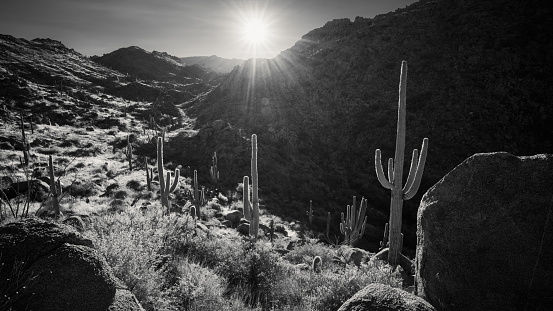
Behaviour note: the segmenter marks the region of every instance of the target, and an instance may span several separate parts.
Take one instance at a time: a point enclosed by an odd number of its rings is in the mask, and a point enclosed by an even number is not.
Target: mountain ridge
[[[229,73],[235,66],[239,66],[243,64],[245,60],[233,58],[231,59],[219,57],[215,55],[209,56],[201,56],[181,57],[180,60],[183,64],[187,64],[196,65],[194,64],[202,65],[215,71],[219,73]]]

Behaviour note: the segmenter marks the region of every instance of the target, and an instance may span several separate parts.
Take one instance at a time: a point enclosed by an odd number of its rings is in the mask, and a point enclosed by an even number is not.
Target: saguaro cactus
[[[253,236],[254,239],[257,240],[259,228],[259,209],[258,186],[258,182],[257,159],[257,138],[256,134],[253,134],[251,139],[252,143],[251,171],[252,183],[252,206],[250,226],[250,236]]]
[[[384,188],[391,190],[391,202],[389,226],[389,240],[388,263],[395,266],[399,263],[399,256],[402,246],[401,230],[402,220],[402,212],[403,200],[407,200],[411,198],[415,195],[419,188],[424,168],[428,146],[428,138],[423,139],[420,156],[417,149],[413,149],[412,159],[408,177],[404,188],[402,184],[404,161],[405,140],[406,126],[406,90],[407,68],[407,61],[402,61],[399,89],[397,135],[395,153],[395,159],[390,158],[388,162],[388,178],[384,177],[384,172],[381,160],[381,152],[379,148],[375,152],[375,168],[378,179]]]
[[[149,158],[145,157],[145,167],[146,175],[147,187],[148,191],[152,191],[151,182],[152,184],[153,176],[153,169],[148,167],[148,159]]]
[[[27,141],[24,128],[24,124],[22,112],[20,112],[20,122],[22,137],[23,150],[24,162],[24,166],[28,166],[29,164],[29,145]]]
[[[363,198],[361,200],[360,206],[358,214],[356,208],[356,198],[354,195],[353,199],[353,203],[351,206],[347,205],[347,213],[345,218],[343,213],[341,213],[341,218],[340,229],[341,233],[345,236],[344,244],[352,246],[356,241],[362,237],[365,231],[366,222],[367,218],[365,217],[367,205],[367,200]]]
[[[218,166],[217,155],[215,151],[213,154],[212,161],[212,165],[210,169],[210,175],[213,181],[215,182],[216,186],[216,191],[218,188],[218,183],[219,175]]]
[[[167,172],[166,178],[164,178],[163,159],[163,141],[161,137],[158,137],[157,146],[157,160],[159,180],[160,191],[161,199],[162,206],[167,208],[167,212],[169,212],[170,206],[169,198],[169,194],[173,192],[176,188],[178,184],[180,172],[179,169],[175,169],[175,177],[173,183],[171,183],[171,173]]]
[[[250,201],[249,182],[249,177],[244,175],[243,180],[243,192],[244,218],[248,220],[249,221],[251,221],[251,205]]]
[[[313,209],[312,200],[310,200],[310,204],[309,209],[306,213],[308,216],[309,223],[312,224],[313,222]]]
[[[129,164],[129,170],[132,171],[132,162],[133,150],[132,145],[130,141],[130,135],[128,135],[127,138],[127,145],[125,153]]]
[[[52,156],[50,154],[49,156],[49,165],[48,169],[50,181],[50,190],[52,197],[52,206],[54,213],[55,217],[59,217],[61,213],[60,209],[59,200],[59,196],[60,198],[62,192],[61,185],[60,181],[59,180],[56,182],[54,174],[54,169]]]

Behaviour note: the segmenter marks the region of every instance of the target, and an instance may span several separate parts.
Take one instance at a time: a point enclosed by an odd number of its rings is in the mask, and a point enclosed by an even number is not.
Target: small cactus
[[[217,155],[215,151],[212,158],[212,165],[210,169],[210,175],[213,181],[215,182],[216,186],[216,190],[218,189],[218,185],[219,175],[218,166]]]
[[[130,135],[128,135],[127,138],[127,145],[125,153],[126,156],[129,164],[129,170],[132,171],[132,163],[133,149],[132,145],[130,141]]]
[[[321,273],[322,271],[322,260],[319,256],[315,256],[313,259],[312,264],[312,270],[316,273]]]
[[[59,201],[59,197],[60,197],[62,192],[60,180],[55,181],[54,170],[52,155],[49,155],[49,164],[48,169],[50,181],[50,190],[52,197],[52,206],[55,216],[55,217],[59,217],[61,214]]]
[[[20,112],[20,123],[22,136],[23,152],[24,159],[24,163],[21,163],[25,166],[28,166],[29,164],[29,145],[27,141],[24,128],[24,124],[22,112]]]
[[[146,175],[147,187],[148,191],[152,191],[151,182],[152,184],[153,176],[153,168],[149,168],[148,165],[148,159],[149,158],[145,157],[145,167]]]
[[[384,235],[383,240],[380,242],[380,246],[379,250],[383,250],[383,249],[388,247],[389,246],[388,242],[389,232],[389,224],[387,223],[385,224]]]
[[[306,213],[308,216],[309,223],[312,224],[313,222],[313,209],[312,200],[310,200],[310,204],[309,209]]]

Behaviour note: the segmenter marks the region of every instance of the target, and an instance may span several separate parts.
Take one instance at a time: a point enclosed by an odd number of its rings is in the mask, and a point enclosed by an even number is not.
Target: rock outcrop
[[[413,311],[434,311],[437,310],[427,302],[421,298],[400,289],[377,283],[374,283],[367,286],[346,301],[337,311]]]
[[[450,172],[424,195],[418,211],[416,271],[416,294],[423,297],[440,310],[549,310],[553,304],[553,231],[553,155],[540,155],[519,157],[506,153],[474,154]]]
[[[0,227],[0,253],[1,261],[0,272],[1,306],[13,310],[96,310],[101,311],[110,310],[142,310],[135,298],[131,304],[129,297],[134,297],[112,273],[108,264],[93,247],[92,241],[84,238],[70,227],[35,219],[27,219]]]

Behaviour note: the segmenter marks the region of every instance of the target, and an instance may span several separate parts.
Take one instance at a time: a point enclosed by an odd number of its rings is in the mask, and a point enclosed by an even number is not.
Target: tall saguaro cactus
[[[163,159],[163,141],[161,137],[158,137],[157,144],[157,160],[159,180],[160,191],[161,199],[162,206],[167,208],[168,213],[170,208],[169,199],[169,194],[173,192],[177,188],[180,172],[179,168],[175,170],[175,177],[173,183],[171,183],[171,173],[169,172],[166,173],[166,178],[164,178]]]
[[[354,196],[352,205],[347,207],[346,217],[344,217],[344,213],[341,213],[341,217],[340,230],[345,237],[344,244],[352,246],[356,241],[362,237],[365,231],[366,221],[367,219],[365,215],[366,213],[367,203],[365,198],[362,197],[358,213],[356,207],[356,197]]]
[[[395,267],[399,262],[399,257],[402,246],[401,230],[403,201],[410,199],[415,195],[419,188],[424,168],[428,146],[428,138],[424,138],[420,154],[417,149],[413,149],[411,164],[408,177],[405,186],[402,186],[405,144],[406,122],[406,90],[407,68],[407,61],[402,61],[399,90],[397,133],[395,153],[395,159],[390,158],[388,162],[388,178],[384,177],[384,172],[381,160],[381,152],[379,148],[375,152],[375,168],[378,179],[384,188],[391,190],[391,201],[389,227],[389,239],[388,262]]]
[[[49,165],[48,169],[50,181],[50,191],[52,195],[52,206],[55,216],[55,217],[59,217],[61,213],[60,208],[59,202],[59,198],[61,195],[62,190],[61,188],[61,184],[59,180],[56,182],[54,174],[54,169],[52,156],[50,154],[49,156]]]
[[[253,236],[254,239],[257,240],[259,228],[259,209],[258,186],[258,182],[257,159],[257,135],[253,134],[251,139],[252,143],[251,171],[252,185],[252,205],[250,227],[250,236]]]

